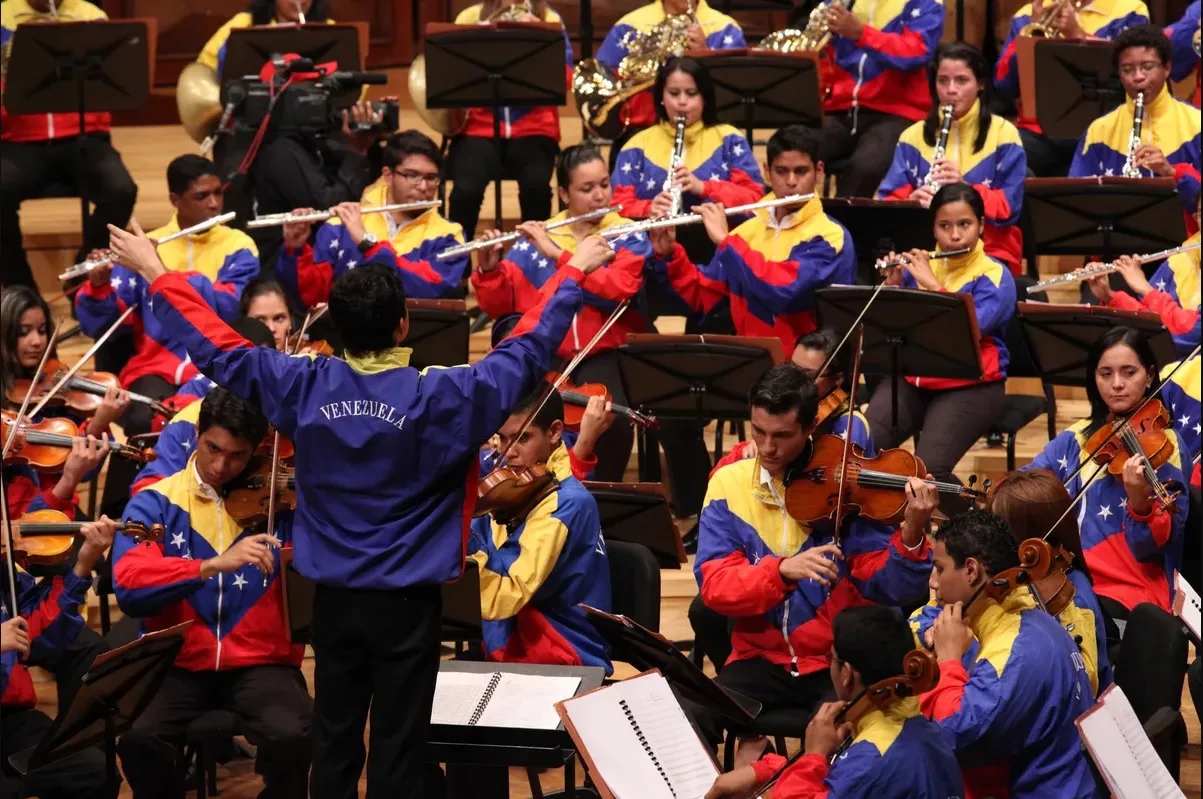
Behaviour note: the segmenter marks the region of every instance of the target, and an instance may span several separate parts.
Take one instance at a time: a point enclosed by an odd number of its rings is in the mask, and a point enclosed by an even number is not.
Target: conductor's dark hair
[[[582,165],[596,161],[606,162],[600,150],[592,144],[582,143],[567,147],[559,154],[556,164],[556,177],[558,188],[567,189],[570,185],[572,176],[576,169]]]
[[[198,417],[197,428],[198,435],[215,426],[224,429],[234,436],[241,439],[256,447],[265,437],[269,424],[265,416],[254,405],[220,386],[216,386],[203,398]]]
[[[1147,338],[1134,328],[1123,326],[1110,328],[1096,341],[1087,354],[1086,370],[1088,375],[1086,389],[1091,409],[1090,423],[1086,432],[1092,434],[1103,426],[1111,412],[1103,399],[1098,387],[1095,375],[1102,357],[1108,350],[1118,346],[1126,346],[1134,351],[1138,359],[1150,377],[1150,390],[1156,386],[1160,370],[1158,361]]]
[[[1169,67],[1172,61],[1173,53],[1173,45],[1160,26],[1147,23],[1125,28],[1115,39],[1112,53],[1113,69],[1118,72],[1120,57],[1125,50],[1132,48],[1149,48],[1156,51],[1162,66]]]
[[[818,395],[814,380],[803,370],[793,363],[782,363],[769,368],[754,384],[749,394],[749,405],[754,408],[760,408],[774,415],[783,415],[794,410],[798,422],[804,429],[811,426],[817,413]]]
[[[275,17],[276,12],[277,0],[252,0],[250,6],[250,12],[252,16],[252,25],[259,26],[270,24]],[[307,23],[326,22],[329,18],[329,2],[325,0],[313,0],[310,10],[305,14]]]
[[[329,304],[331,318],[346,351],[355,356],[389,349],[394,346],[394,334],[406,314],[406,294],[400,278],[395,269],[383,264],[369,263],[345,273],[333,284]]]
[[[658,70],[653,92],[653,96],[658,120],[675,123],[675,120],[670,120],[663,102],[663,97],[668,77],[675,72],[681,72],[692,77],[703,102],[702,117],[703,124],[708,127],[718,124],[715,87],[707,68],[696,59],[688,56],[672,56]]]
[[[957,568],[962,568],[969,557],[981,563],[988,575],[995,575],[1002,571],[1019,565],[1018,547],[1005,520],[995,514],[974,508],[951,518],[934,533],[935,541],[942,542]]]
[[[788,152],[798,152],[810,157],[813,164],[817,167],[821,158],[819,139],[813,131],[801,125],[793,124],[778,129],[769,138],[766,148],[766,162],[771,167],[774,161],[782,154]]]
[[[270,349],[276,349],[274,336],[268,326],[261,321],[247,316],[241,316],[228,323],[233,330],[256,347],[264,347]]]
[[[185,193],[194,182],[202,177],[211,176],[220,177],[216,165],[211,160],[196,154],[186,154],[177,157],[170,162],[167,169],[167,180],[169,192],[177,195]]]
[[[980,152],[984,146],[991,126],[990,96],[993,79],[990,68],[979,49],[969,43],[957,41],[940,45],[928,70],[932,106],[924,122],[923,133],[924,141],[930,146],[935,145],[941,124],[938,95],[936,87],[937,74],[940,64],[945,60],[961,61],[969,68],[982,88],[979,95],[978,130],[973,146],[973,153]]]
[[[952,183],[944,186],[936,192],[930,205],[929,210],[933,224],[939,209],[945,205],[957,202],[964,202],[969,204],[975,215],[980,220],[984,220],[985,216],[984,203],[980,194],[975,188],[965,183]]]
[[[835,616],[832,623],[833,645],[836,661],[850,664],[860,676],[862,683],[867,687],[903,673],[903,659],[915,646],[914,636],[904,618],[893,608],[875,605],[847,607]]]
[[[557,421],[563,421],[564,415],[564,406],[563,401],[558,391],[551,391],[539,412],[534,418],[531,425],[546,433],[553,423]],[[546,382],[541,381],[535,390],[522,399],[518,405],[511,411],[511,415],[519,414],[524,415],[537,406],[549,388]]]
[[[420,131],[411,129],[396,133],[384,139],[381,145],[380,160],[381,166],[395,169],[408,157],[415,155],[426,157],[441,171],[442,165],[442,159],[439,148],[433,140]]]

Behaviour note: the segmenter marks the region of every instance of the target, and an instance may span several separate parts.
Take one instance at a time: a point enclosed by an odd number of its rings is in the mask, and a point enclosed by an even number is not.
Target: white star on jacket
[[[1096,515],[1106,520],[1113,514],[1109,506],[1101,506],[1100,511]]]
[[[731,35],[727,35],[723,37],[722,41],[725,46],[730,47],[733,43],[734,39]]]
[[[1203,432],[1203,427],[1201,427],[1200,423],[1196,423],[1193,428],[1194,433],[1197,435]]]
[[[913,18],[917,18],[922,15],[920,14],[922,13],[920,9],[916,8],[910,13]]]
[[[549,259],[543,257],[538,262],[538,266],[541,268],[547,268],[550,263]]]
[[[118,277],[114,277],[109,281],[110,285],[113,290],[119,290],[122,280]]]
[[[1068,469],[1068,457],[1062,457],[1057,461],[1060,468],[1064,469]]]
[[[137,284],[137,280],[134,276],[127,279],[127,283],[130,288],[134,288]]]
[[[986,188],[990,188],[992,184],[992,178],[984,178],[981,182]]]
[[[646,183],[647,189],[651,189],[655,187],[656,183],[654,179],[649,178]]]
[[[352,259],[347,262],[347,269],[351,269],[355,268],[358,264],[358,262]]]
[[[1166,281],[1163,279],[1158,281],[1156,285],[1157,289],[1164,292],[1166,288]]]
[[[737,143],[733,146],[732,151],[734,155],[738,156],[742,154],[743,150],[742,145]]]
[[[632,169],[632,164],[629,162],[623,164],[621,171],[625,174],[630,173]]]
[[[1186,427],[1189,423],[1191,417],[1184,415],[1178,419],[1181,426]]]
[[[183,533],[177,533],[172,535],[171,544],[178,548],[182,548],[184,544],[184,537]]]
[[[186,451],[190,451],[191,447],[190,441],[184,441],[178,442],[182,448]]]
[[[234,576],[234,580],[233,584],[241,590],[247,585],[247,581],[240,572],[236,572]]]
[[[528,249],[530,245],[528,241],[524,240],[520,240],[515,246],[515,250],[524,251]]]

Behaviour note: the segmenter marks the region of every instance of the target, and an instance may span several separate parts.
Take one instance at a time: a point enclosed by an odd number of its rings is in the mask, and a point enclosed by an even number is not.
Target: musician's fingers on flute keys
[[[649,229],[648,233],[655,255],[660,258],[665,259],[671,258],[674,253],[676,244],[676,232],[674,227],[669,226],[665,227]]]
[[[478,271],[484,273],[490,272],[498,267],[501,259],[502,248],[500,244],[480,248],[476,252],[476,266]],[[484,233],[479,240],[484,241],[496,239],[502,235],[500,231],[494,229]]]
[[[729,228],[724,206],[720,203],[703,203],[695,209],[701,216],[708,236],[717,247],[728,236]]]
[[[308,239],[311,228],[311,223],[306,221],[290,221],[283,224],[283,237],[285,246],[294,249],[302,247]],[[295,208],[290,215],[299,216],[315,213],[314,208]]]
[[[1105,305],[1111,301],[1112,297],[1112,293],[1109,281],[1109,275],[1098,275],[1088,278],[1086,282],[1090,290],[1099,301],[1101,303]]]

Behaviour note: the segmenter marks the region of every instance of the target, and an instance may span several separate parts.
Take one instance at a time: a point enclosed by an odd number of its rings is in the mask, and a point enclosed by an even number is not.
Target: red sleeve
[[[476,294],[478,304],[482,311],[493,319],[517,312],[515,294],[510,274],[518,267],[507,261],[502,261],[496,269],[486,273],[474,268],[469,279]]]
[[[756,202],[764,196],[764,186],[754,179],[740,170],[732,169],[730,180],[704,180],[704,198],[709,201],[721,203],[727,208]],[[624,206],[624,215],[628,215]]]
[[[744,441],[737,444],[725,455],[719,460],[711,471],[709,477],[713,478],[714,474],[721,468],[744,459],[749,448],[754,446],[753,442],[749,441]]]
[[[1171,538],[1174,518],[1172,513],[1168,513],[1159,501],[1155,501],[1148,515],[1140,515],[1128,507],[1127,512],[1133,519],[1147,526],[1155,544],[1158,548],[1162,548]]]
[[[899,200],[904,200],[909,199],[915,190],[915,187],[909,183],[903,183],[893,190],[886,199]]]
[[[828,774],[828,765],[826,759],[816,754],[806,754],[795,762],[782,776],[774,788],[773,795],[790,799],[821,799],[828,795],[828,788],[823,784]]]
[[[621,212],[624,217],[635,220],[648,218],[653,200],[645,200],[637,198],[635,186],[614,186],[612,193],[612,204],[622,206]]]
[[[629,250],[619,249],[613,262],[588,274],[581,285],[582,290],[611,301],[618,302],[632,297],[642,288],[644,259]],[[570,250],[564,250],[557,264],[558,269],[567,265],[573,254]]]
[[[681,244],[676,243],[672,257],[667,262],[669,281],[673,289],[687,305],[700,312],[707,313],[722,300],[728,296],[728,287],[724,281],[709,278],[694,264]]]
[[[1111,300],[1106,307],[1132,311],[1140,311],[1144,310],[1141,302],[1128,293],[1123,291],[1113,291]]]
[[[973,184],[973,188],[977,190],[983,201],[987,219],[1006,219],[1012,216],[1012,210],[1005,191],[1001,189],[989,188],[981,184]],[[913,189],[907,192],[908,197]]]
[[[861,35],[856,44],[860,48],[875,51],[885,56],[910,59],[922,57],[930,51],[926,39],[920,32],[905,27],[901,33],[887,33],[868,25],[864,25]]]
[[[48,508],[62,512],[74,520],[77,501],[77,497],[74,491],[67,500],[60,500],[53,492],[53,485],[41,491],[42,498]],[[57,484],[57,478],[54,483]]]
[[[920,709],[926,717],[937,722],[947,718],[958,712],[961,706],[965,687],[969,681],[969,675],[960,660],[946,660],[939,663],[940,677],[937,686],[932,690],[920,696]]]
[[[313,257],[314,253],[310,244],[306,243],[297,259],[297,278],[299,299],[307,307],[312,307],[328,301],[333,280],[333,268],[330,262],[315,262]]]
[[[779,573],[780,558],[775,556],[764,557],[753,566],[742,551],[734,551],[726,556],[706,561],[701,567],[702,577],[701,593],[705,605],[716,612],[728,616],[754,616],[765,613],[781,604],[790,588]]]
[[[598,459],[595,453],[590,459],[583,459],[577,456],[575,449],[570,448],[568,453],[570,466],[572,474],[577,480],[583,481],[587,479],[589,473],[597,466]]]
[[[1184,309],[1166,292],[1155,289],[1144,296],[1140,302],[1140,306],[1144,309],[1158,314],[1171,334],[1180,334],[1191,330],[1199,322],[1199,311]]]
[[[59,598],[64,589],[64,578],[60,576],[55,576],[51,584],[51,589],[45,598],[37,604],[33,610],[22,614],[28,623],[29,627],[29,637],[31,641],[40,636],[43,631],[59,617],[61,610],[59,603]]]
[[[769,753],[762,756],[761,759],[752,764],[758,782],[763,783],[769,779],[787,763],[787,757],[773,753]]]

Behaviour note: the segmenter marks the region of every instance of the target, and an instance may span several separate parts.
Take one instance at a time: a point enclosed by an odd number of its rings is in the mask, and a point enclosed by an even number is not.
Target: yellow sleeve
[[[476,4],[462,10],[455,18],[454,24],[463,25],[475,24],[481,21],[481,16],[482,4]]]
[[[517,541],[508,538],[499,548],[490,540],[485,551],[477,551],[470,556],[479,566],[482,618],[491,621],[512,618],[527,605],[552,572],[567,540],[568,530],[565,524],[552,514],[558,505],[554,494],[537,506],[528,517]]]
[[[249,27],[252,20],[251,14],[242,11],[228,21],[210,38],[198,56],[196,61],[209,67],[216,72],[218,67],[220,51],[227,41],[232,29]]]

